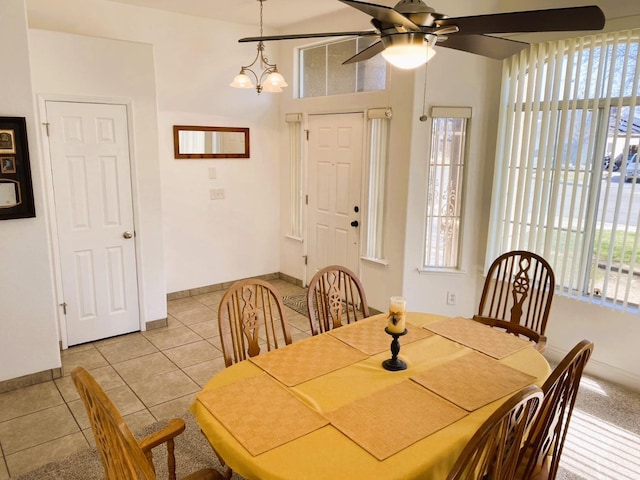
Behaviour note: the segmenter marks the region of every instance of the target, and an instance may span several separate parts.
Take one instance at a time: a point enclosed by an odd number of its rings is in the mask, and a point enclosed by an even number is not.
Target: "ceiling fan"
[[[514,54],[527,47],[528,43],[492,36],[492,34],[535,32],[599,30],[605,26],[605,16],[598,6],[588,6],[524,11],[452,18],[436,12],[421,0],[400,0],[393,8],[356,0],[338,0],[371,16],[374,30],[266,36],[241,38],[238,42],[259,42],[277,40],[314,38],[337,36],[378,37],[378,41],[346,60],[343,65],[367,60],[380,53],[391,63],[402,68],[414,68],[425,63],[435,54],[434,45],[450,48],[501,60]]]

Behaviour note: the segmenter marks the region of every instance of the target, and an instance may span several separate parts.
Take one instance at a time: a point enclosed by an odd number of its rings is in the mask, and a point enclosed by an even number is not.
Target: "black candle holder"
[[[382,362],[383,368],[390,371],[398,371],[407,369],[407,365],[403,360],[398,359],[398,355],[400,350],[400,346],[399,337],[407,334],[409,330],[405,329],[402,333],[397,333],[389,331],[388,327],[385,327],[385,332],[393,337],[390,348],[393,357]]]

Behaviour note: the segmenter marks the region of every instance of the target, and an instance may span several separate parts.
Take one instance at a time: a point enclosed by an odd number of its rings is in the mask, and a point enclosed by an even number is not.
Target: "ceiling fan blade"
[[[237,40],[242,43],[247,42],[251,42],[285,40],[294,39],[316,38],[336,36],[375,36],[379,35],[379,32],[375,30],[369,30],[365,31],[359,31],[337,32],[319,33],[297,34],[254,37],[247,37]]]
[[[502,60],[511,56],[519,52],[530,45],[528,43],[484,35],[466,35],[452,34],[445,40],[439,40],[436,44],[437,47],[441,46],[476,54],[495,59]]]
[[[382,52],[385,48],[384,44],[380,41],[378,41],[343,62],[343,65],[360,62],[361,61],[367,60]]]
[[[394,9],[390,7],[382,5],[378,5],[355,0],[339,0],[342,2],[365,13],[386,24],[396,25],[400,25],[412,31],[420,30],[420,27],[403,15]]]
[[[596,6],[586,6],[582,7],[576,7],[504,13],[454,18],[439,19],[435,22],[441,26],[457,25],[459,29],[458,35],[533,32],[568,31],[599,30],[603,28],[605,23],[605,18],[601,9]]]

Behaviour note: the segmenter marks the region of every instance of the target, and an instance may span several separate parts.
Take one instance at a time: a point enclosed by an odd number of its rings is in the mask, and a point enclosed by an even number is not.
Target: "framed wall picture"
[[[16,154],[15,143],[15,130],[11,129],[0,129],[0,154]]]
[[[35,217],[35,210],[27,138],[25,117],[0,117],[0,220]]]

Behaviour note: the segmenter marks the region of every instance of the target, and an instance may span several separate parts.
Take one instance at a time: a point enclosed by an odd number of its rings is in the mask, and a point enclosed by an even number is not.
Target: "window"
[[[502,252],[517,249],[533,251],[545,257],[553,267],[559,291],[562,295],[629,308],[640,304],[640,237],[637,232],[640,215],[640,187],[635,183],[639,176],[634,154],[640,141],[640,107],[637,103],[639,93],[640,65],[638,61],[638,44],[640,29],[535,45],[505,63],[487,259],[488,264]]]
[[[285,120],[288,124],[289,138],[290,183],[290,203],[289,236],[295,238],[302,239],[302,175],[303,171],[302,166],[302,113],[285,114]]]
[[[431,114],[432,122],[427,194],[427,206],[425,226],[425,243],[423,269],[459,269],[459,257],[464,171],[465,163],[467,122],[471,115],[471,108],[433,107]]]
[[[376,41],[368,38],[356,38],[304,48],[299,50],[299,72],[300,98],[323,96],[380,90],[384,90],[386,83],[386,63],[380,54],[366,61],[343,65],[343,62]]]
[[[389,108],[368,109],[367,115],[369,122],[369,171],[367,217],[366,242],[365,258],[385,263],[384,262],[383,239],[384,213],[388,151],[389,127],[393,111]]]

